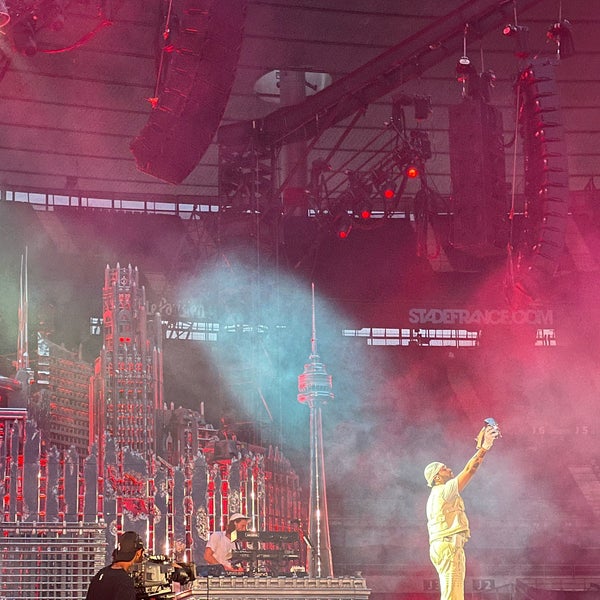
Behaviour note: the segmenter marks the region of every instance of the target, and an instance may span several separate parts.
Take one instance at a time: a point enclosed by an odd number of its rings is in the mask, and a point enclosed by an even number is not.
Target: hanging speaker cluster
[[[453,219],[453,247],[474,255],[485,256],[504,247],[506,242],[500,233],[506,230],[507,200],[506,194],[505,149],[503,143],[503,132],[502,115],[499,109],[478,98],[466,98],[458,105],[449,107],[449,140]]]
[[[556,272],[564,249],[569,205],[568,175],[566,146],[553,61],[545,59],[533,62],[521,72],[518,82],[521,100],[521,131],[525,162],[525,191],[527,206],[528,243],[531,250],[527,268],[520,285],[528,296],[536,297],[539,290]]]
[[[223,116],[233,83],[241,47],[247,0],[180,0],[179,23],[173,38],[163,52],[168,53],[167,70],[153,110],[146,125],[130,145],[138,169],[165,181],[180,184],[198,164],[211,142]]]

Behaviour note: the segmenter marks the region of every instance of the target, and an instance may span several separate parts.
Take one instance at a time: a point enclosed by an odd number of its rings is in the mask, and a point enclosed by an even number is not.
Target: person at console
[[[207,543],[204,554],[204,559],[207,564],[221,564],[226,572],[239,573],[245,572],[242,567],[232,565],[231,560],[233,551],[237,549],[235,540],[237,532],[247,530],[249,518],[241,513],[235,513],[230,516],[228,524],[225,531],[218,531],[211,534]]]

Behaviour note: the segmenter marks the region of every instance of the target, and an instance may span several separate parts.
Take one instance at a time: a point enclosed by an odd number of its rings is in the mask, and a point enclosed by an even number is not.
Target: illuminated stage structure
[[[257,600],[369,600],[370,594],[365,579],[360,577],[333,577],[323,578],[301,577],[296,578],[268,577],[253,578],[243,577],[207,577],[196,579],[188,590],[184,591],[176,596],[178,600],[193,599],[201,600],[212,597],[221,600],[243,600],[250,598]]]
[[[332,386],[332,377],[327,374],[324,364],[320,362],[317,347],[314,292],[314,282],[312,288],[312,323],[311,354],[302,374],[298,378],[298,402],[308,405],[310,413],[310,486],[308,544],[308,564],[309,574],[314,577],[333,577],[333,570],[327,503],[322,424],[322,406],[333,399]]]
[[[253,530],[290,530],[290,522],[301,520],[305,512],[299,478],[279,449],[250,446],[240,441],[220,438],[219,431],[205,422],[203,414],[189,409],[165,407],[162,392],[162,334],[159,314],[147,322],[144,291],[135,268],[106,268],[103,295],[104,344],[93,369],[77,357],[40,336],[38,370],[32,390],[18,379],[0,379],[0,485],[2,536],[0,540],[0,597],[27,599],[82,598],[94,572],[107,562],[118,533],[133,529],[142,535],[150,552],[173,557],[182,562],[202,562],[203,550],[210,531],[224,529],[229,515],[237,511],[250,515]]]

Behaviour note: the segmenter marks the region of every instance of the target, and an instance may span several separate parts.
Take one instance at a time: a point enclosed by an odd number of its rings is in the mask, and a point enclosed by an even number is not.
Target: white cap
[[[249,517],[240,513],[233,513],[229,518],[229,522],[232,522],[240,519],[244,519],[249,520]]]
[[[425,467],[424,472],[424,476],[426,480],[429,487],[432,487],[433,481],[436,476],[444,465],[443,463],[439,462],[432,462]]]

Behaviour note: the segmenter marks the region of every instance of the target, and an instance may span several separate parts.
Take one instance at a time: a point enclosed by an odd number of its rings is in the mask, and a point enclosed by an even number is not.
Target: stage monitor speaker
[[[130,145],[138,169],[170,183],[179,184],[193,171],[211,143],[224,113],[230,94],[240,53],[247,0],[180,0],[180,21],[169,48],[163,50],[167,70],[157,102],[146,125]]]

